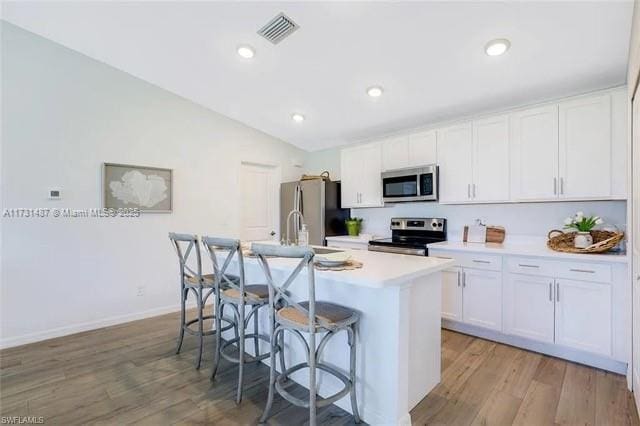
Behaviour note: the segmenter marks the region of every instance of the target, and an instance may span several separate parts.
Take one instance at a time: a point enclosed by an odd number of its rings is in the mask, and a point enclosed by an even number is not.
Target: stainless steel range
[[[427,244],[444,241],[446,241],[446,219],[442,218],[392,218],[390,227],[392,234],[392,238],[378,239],[369,241],[368,250],[413,255],[428,256],[428,251]]]

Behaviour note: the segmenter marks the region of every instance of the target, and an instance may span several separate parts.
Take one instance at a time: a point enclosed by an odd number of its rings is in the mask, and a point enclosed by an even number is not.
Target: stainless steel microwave
[[[436,165],[429,165],[418,168],[409,168],[383,172],[381,176],[383,188],[383,201],[392,203],[401,202],[429,201],[436,201],[438,196],[438,169]]]

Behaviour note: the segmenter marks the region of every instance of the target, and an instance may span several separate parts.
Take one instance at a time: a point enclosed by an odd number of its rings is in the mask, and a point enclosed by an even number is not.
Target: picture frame
[[[102,167],[102,204],[104,208],[121,209],[131,209],[136,208],[145,213],[173,213],[173,169],[105,162]]]

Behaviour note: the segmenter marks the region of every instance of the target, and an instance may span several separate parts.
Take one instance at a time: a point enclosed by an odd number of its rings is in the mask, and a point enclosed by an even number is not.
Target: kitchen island
[[[440,382],[441,348],[441,298],[442,270],[452,266],[453,261],[445,259],[355,250],[349,252],[353,259],[364,263],[361,269],[342,271],[316,271],[316,299],[340,304],[359,311],[361,317],[357,332],[357,376],[356,390],[361,419],[370,424],[411,424],[409,411]],[[323,362],[333,365],[344,372],[348,372],[349,354],[345,332],[331,339],[323,353]],[[285,279],[297,264],[297,259],[268,258],[275,281],[279,282]],[[248,284],[265,283],[264,274],[256,258],[245,257],[245,272]],[[304,351],[298,342],[285,334],[286,361],[289,366],[304,360]],[[324,396],[334,394],[343,384],[333,377],[319,373],[318,394]],[[307,300],[306,271],[288,289],[295,300]],[[308,369],[294,373],[292,379],[308,388]],[[260,316],[260,328],[263,333],[268,332],[268,314],[264,309]],[[348,395],[335,403],[351,413]],[[245,346],[248,353],[253,354],[253,345],[249,344]],[[261,351],[268,351],[268,345],[262,344]]]

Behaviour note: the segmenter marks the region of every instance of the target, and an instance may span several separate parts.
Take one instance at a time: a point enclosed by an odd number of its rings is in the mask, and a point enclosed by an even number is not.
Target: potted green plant
[[[573,217],[567,217],[565,220],[565,229],[574,229],[577,233],[574,239],[574,246],[577,248],[585,248],[593,244],[593,239],[590,233],[590,231],[598,225],[603,224],[603,220],[598,216],[585,216],[582,211],[578,211]]]
[[[351,236],[358,236],[360,232],[363,219],[361,218],[353,217],[355,218],[350,218],[345,220],[348,235]]]

